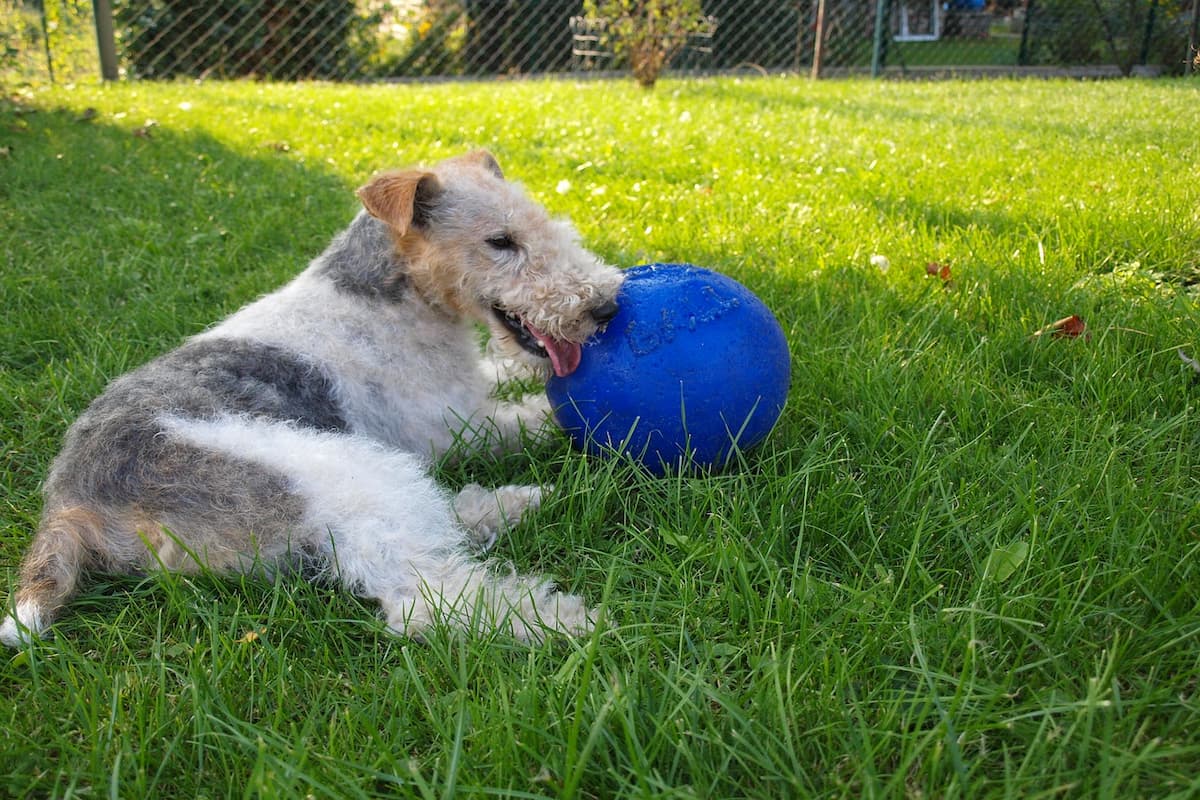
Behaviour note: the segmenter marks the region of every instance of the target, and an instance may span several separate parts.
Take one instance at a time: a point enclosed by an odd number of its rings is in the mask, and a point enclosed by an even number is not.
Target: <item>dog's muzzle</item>
[[[546,334],[523,318],[516,314],[498,307],[493,307],[493,312],[502,325],[522,348],[537,357],[549,359],[554,372],[558,377],[565,377],[576,370],[581,360],[581,346],[577,343],[553,338]]]

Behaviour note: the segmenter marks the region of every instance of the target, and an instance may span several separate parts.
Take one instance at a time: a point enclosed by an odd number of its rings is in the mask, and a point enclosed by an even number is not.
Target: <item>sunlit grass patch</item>
[[[0,658],[0,794],[153,796],[904,796],[1185,796],[1196,790],[1200,473],[1195,371],[1178,353],[1200,358],[1196,285],[1200,251],[1200,111],[1188,81],[892,83],[724,79],[664,82],[651,94],[624,82],[544,81],[360,87],[207,83],[35,89],[0,104],[0,285],[6,313],[0,331],[0,549],[10,577],[39,511],[37,489],[68,423],[107,382],[295,274],[358,209],[352,191],[375,171],[485,147],[548,208],[572,218],[591,247],[616,264],[687,260],[737,277],[771,305],[790,341],[793,379],[787,408],[773,436],[725,475],[658,479],[572,452],[562,439],[537,442],[529,454],[440,464],[445,483],[555,483],[555,495],[497,549],[519,568],[545,570],[604,608],[606,624],[593,638],[526,648],[497,636],[467,641],[443,631],[422,644],[389,636],[369,605],[303,580],[101,579],[70,607],[52,641]],[[1086,326],[1081,335],[1034,334],[1073,314]]]

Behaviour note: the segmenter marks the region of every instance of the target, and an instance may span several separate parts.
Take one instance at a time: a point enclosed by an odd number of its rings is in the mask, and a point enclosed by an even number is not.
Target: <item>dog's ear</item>
[[[484,148],[471,152],[462,157],[463,161],[481,166],[482,167],[500,179],[504,179],[504,174],[498,162],[492,154]]]
[[[429,215],[442,192],[442,187],[434,173],[417,170],[383,172],[358,190],[357,194],[368,213],[386,223],[402,236],[412,228],[420,228],[428,222]]]

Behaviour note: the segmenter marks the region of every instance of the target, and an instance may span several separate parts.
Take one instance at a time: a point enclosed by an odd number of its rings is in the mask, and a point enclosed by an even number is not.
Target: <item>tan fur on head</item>
[[[484,149],[478,149],[456,159],[456,160],[466,163],[480,166],[493,174],[494,176],[503,180],[505,176],[498,162],[490,152]]]
[[[421,225],[424,211],[435,202],[442,189],[437,176],[428,170],[409,169],[389,171],[379,174],[356,192],[368,213],[390,225],[400,236],[404,236],[412,225]],[[447,165],[455,163],[481,168],[495,177],[504,180],[504,174],[497,160],[488,150],[480,149],[443,163]]]
[[[428,169],[381,173],[358,192],[368,212],[389,225],[413,288],[431,305],[455,317],[471,319],[490,327],[493,345],[509,356],[543,368],[548,362],[520,343],[530,344],[524,330],[553,346],[560,363],[571,360],[563,355],[587,340],[599,327],[593,311],[613,302],[623,275],[582,247],[571,224],[551,218],[545,209],[530,199],[519,184],[506,180],[497,160],[484,149],[444,161]]]
[[[356,191],[358,196],[369,213],[387,224],[400,236],[406,235],[411,227],[422,224],[426,210],[435,200],[441,189],[437,178],[432,172],[416,170],[399,170],[382,173]]]

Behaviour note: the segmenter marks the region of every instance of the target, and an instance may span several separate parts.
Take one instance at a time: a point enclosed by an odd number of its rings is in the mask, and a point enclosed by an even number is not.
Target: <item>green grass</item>
[[[0,656],[0,795],[150,797],[560,796],[565,797],[1188,797],[1200,792],[1200,381],[1176,350],[1200,357],[1200,111],[1194,82],[1005,82],[921,84],[722,79],[663,83],[650,95],[626,83],[526,82],[423,86],[128,85],[34,90],[0,107],[0,448],[0,556],[10,578],[39,512],[38,485],[68,424],[106,382],[293,275],[356,212],[352,189],[377,169],[488,147],[551,210],[574,218],[589,245],[617,264],[684,259],[729,273],[757,291],[778,314],[794,353],[791,398],[778,428],[739,468],[714,477],[652,479],[546,441],[529,456],[469,459],[439,468],[444,482],[555,482],[556,495],[497,550],[519,568],[546,570],[606,609],[608,624],[590,639],[524,648],[500,636],[468,641],[442,631],[422,645],[388,635],[371,606],[310,583],[169,577],[94,580],[44,644]],[[1033,331],[1073,313],[1087,321],[1089,338],[1030,338]],[[950,265],[952,283],[925,274],[928,262]]]
[[[998,35],[994,34],[985,39],[953,38],[931,42],[891,42],[886,65],[896,67],[941,66],[951,67],[964,65],[979,66],[1013,66],[1018,64],[1020,37],[1013,35]]]

